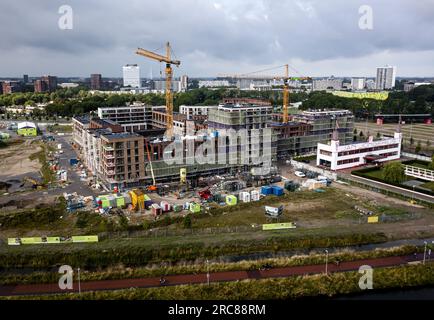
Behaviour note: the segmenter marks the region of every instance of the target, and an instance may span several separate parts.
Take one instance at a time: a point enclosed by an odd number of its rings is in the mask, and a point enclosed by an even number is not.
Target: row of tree
[[[412,113],[428,113],[434,115],[434,85],[420,86],[409,92],[391,92],[387,100],[382,101],[370,99],[363,99],[339,97],[327,92],[313,92],[309,94],[304,92],[290,94],[291,102],[303,101],[302,109],[318,109],[335,108],[351,110],[357,118],[373,117],[377,113],[405,114]],[[137,101],[153,105],[165,105],[165,94],[107,94],[103,93],[93,94],[82,88],[77,88],[61,89],[51,93],[19,93],[4,95],[0,95],[0,106],[23,105],[28,105],[51,102],[46,109],[47,115],[68,116],[83,114],[104,106],[117,106]],[[225,97],[254,98],[268,99],[274,106],[281,106],[283,101],[282,91],[247,91],[230,88],[223,88],[215,90],[203,88],[199,88],[174,94],[174,106],[176,112],[180,105],[216,105]]]

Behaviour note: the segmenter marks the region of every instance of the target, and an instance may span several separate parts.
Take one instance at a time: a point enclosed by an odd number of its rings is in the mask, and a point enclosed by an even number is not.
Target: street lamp
[[[424,241],[424,251],[423,264],[425,264],[426,260],[426,255],[427,245],[427,241]]]
[[[78,284],[79,294],[81,294],[81,289],[80,274],[80,268],[78,268]]]
[[[329,253],[327,249],[325,250],[326,256],[325,271],[326,276],[328,273],[328,253]]]
[[[210,285],[210,280],[209,265],[209,261],[207,258],[206,262],[207,266],[207,284]]]

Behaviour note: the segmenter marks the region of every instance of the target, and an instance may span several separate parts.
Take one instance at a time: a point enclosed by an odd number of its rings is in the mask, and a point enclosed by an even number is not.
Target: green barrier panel
[[[263,224],[262,226],[262,230],[273,230],[288,229],[292,229],[297,227],[292,223],[276,223],[274,224]]]
[[[98,236],[72,236],[72,241],[73,243],[88,242],[98,242]]]

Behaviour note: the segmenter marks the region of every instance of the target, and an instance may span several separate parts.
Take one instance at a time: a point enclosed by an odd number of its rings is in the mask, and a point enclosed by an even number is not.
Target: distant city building
[[[23,83],[26,84],[29,82],[29,78],[27,74],[24,74],[23,77]]]
[[[77,83],[67,82],[69,83],[61,83],[60,82],[59,87],[67,89],[68,88],[75,88],[79,86],[79,84]]]
[[[363,78],[352,78],[351,80],[351,84],[352,90],[363,90],[365,87],[365,79]]]
[[[205,87],[206,88],[211,88],[226,87],[230,86],[229,81],[227,80],[200,80],[198,84],[199,88]]]
[[[2,90],[3,94],[8,94],[17,92],[21,92],[22,90],[21,84],[17,81],[4,81],[2,84]]]
[[[91,74],[90,79],[90,86],[91,90],[100,90],[102,87],[102,78],[101,74]]]
[[[377,69],[376,82],[376,89],[379,90],[391,89],[395,87],[396,73],[396,67],[392,66],[387,66],[385,67],[378,67]]]
[[[214,109],[218,107],[217,105],[213,106],[191,106],[181,105],[180,108],[180,114],[182,114],[186,115],[187,119],[189,120],[194,118],[194,116],[207,116],[210,109]]]
[[[376,86],[376,84],[374,80],[372,79],[367,79],[365,82],[365,86],[367,90],[375,90]]]
[[[409,92],[410,91],[416,87],[423,85],[431,85],[434,83],[426,82],[406,82],[408,83],[404,83],[404,90],[405,92]]]
[[[140,67],[136,64],[132,65],[128,64],[128,65],[123,66],[123,86],[126,87],[140,88],[141,86],[140,71]]]
[[[48,75],[46,76],[41,77],[41,79],[35,81],[34,86],[34,91],[39,93],[44,92],[54,92],[57,88],[57,77]]]
[[[326,79],[319,79],[313,80],[313,89],[314,91],[333,90],[340,90],[342,89],[343,81],[342,79],[338,79],[332,76],[330,78]]]
[[[180,81],[181,91],[186,91],[188,88],[188,76],[186,75],[182,75]]]

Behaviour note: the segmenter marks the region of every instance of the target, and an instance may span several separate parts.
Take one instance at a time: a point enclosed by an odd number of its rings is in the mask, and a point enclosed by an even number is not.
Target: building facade
[[[326,167],[334,171],[339,170],[346,169],[363,165],[370,163],[375,163],[401,159],[401,152],[402,132],[395,132],[393,138],[382,139],[375,142],[372,136],[369,137],[367,142],[354,143],[348,144],[340,144],[337,133],[333,136],[329,144],[318,143],[317,154],[317,165]]]
[[[378,67],[377,69],[376,82],[376,89],[378,90],[382,90],[391,89],[395,87],[396,71],[396,67],[392,66],[388,66],[384,67]]]
[[[137,64],[128,64],[124,66],[123,67],[123,86],[126,87],[139,88],[141,87],[140,68]]]
[[[152,113],[153,107],[151,106],[140,103],[135,103],[126,106],[98,108],[98,118],[105,119],[113,121],[119,124],[123,127],[125,132],[133,132],[150,129],[152,124]]]
[[[90,86],[91,90],[99,90],[103,88],[102,77],[102,75],[100,74],[91,74],[90,79]]]

